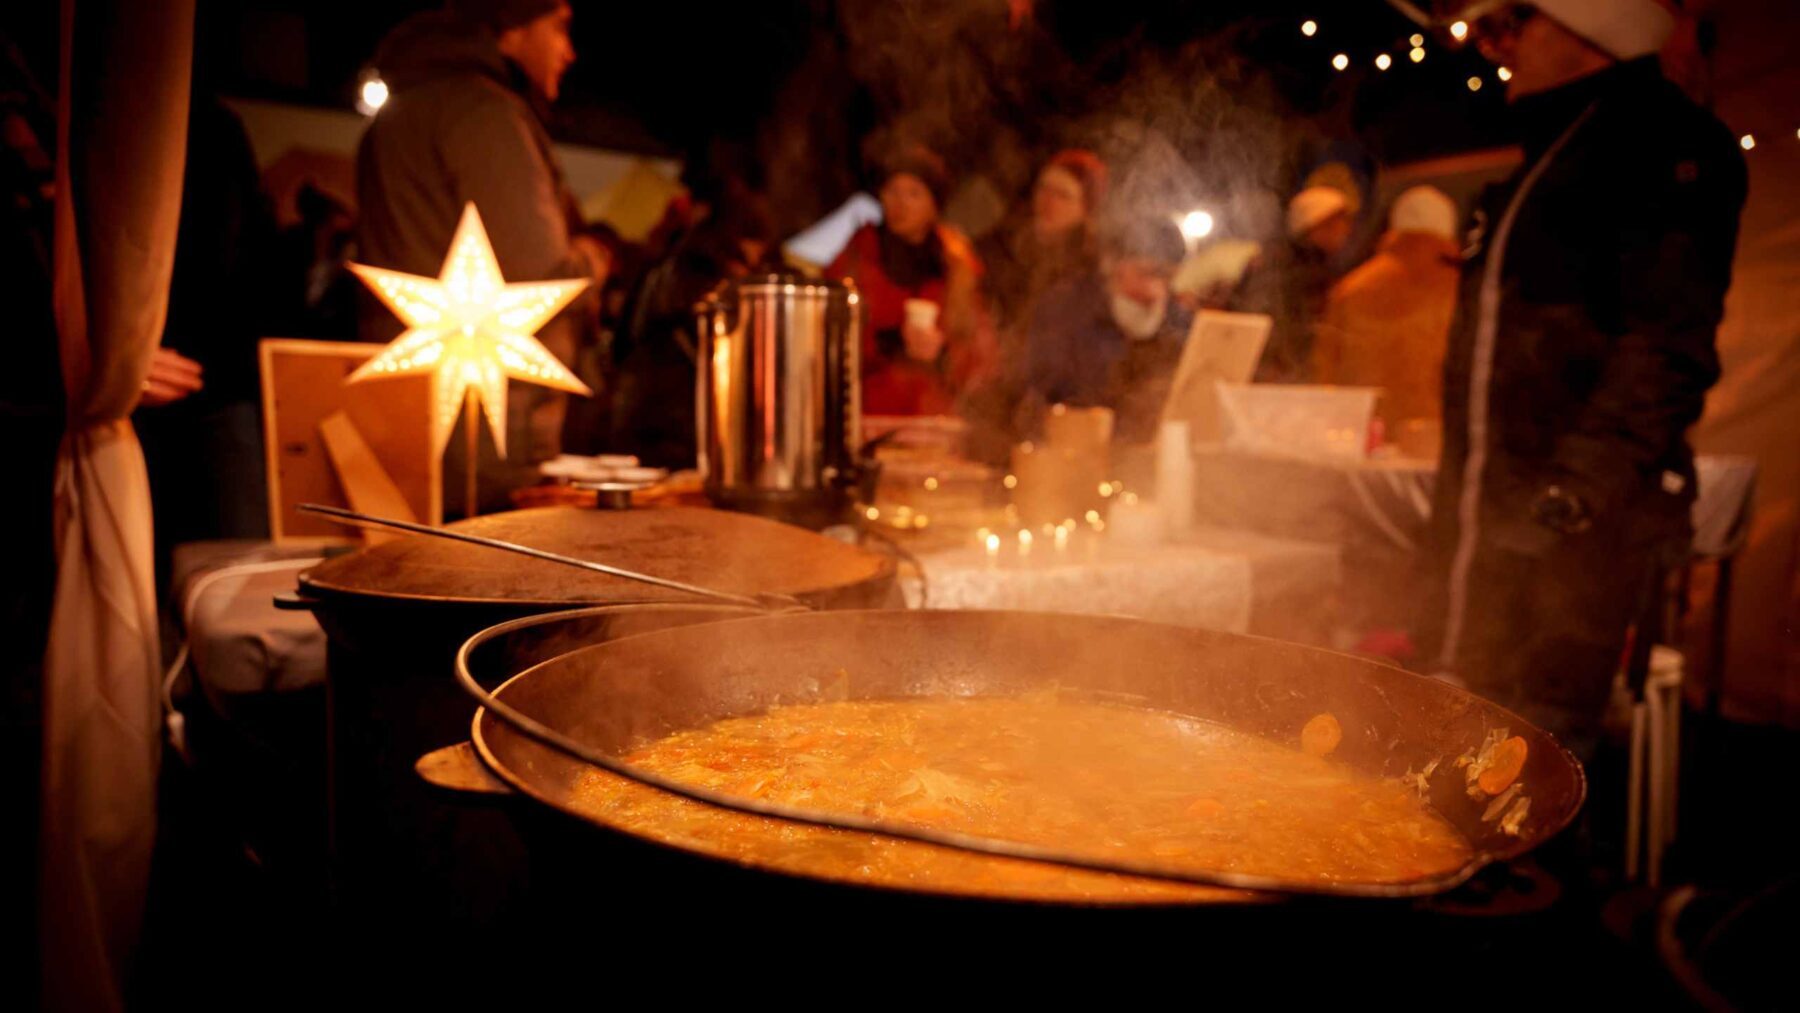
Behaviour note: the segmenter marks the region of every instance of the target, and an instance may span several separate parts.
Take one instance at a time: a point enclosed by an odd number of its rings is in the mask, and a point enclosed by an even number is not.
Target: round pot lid
[[[549,507],[506,512],[453,523],[450,528],[722,591],[743,594],[775,593],[816,600],[855,588],[892,582],[896,569],[892,559],[815,533],[751,515],[690,507],[605,511],[568,507]],[[312,593],[483,603],[563,604],[692,600],[692,595],[481,546],[411,534],[329,559],[301,575],[301,587]]]

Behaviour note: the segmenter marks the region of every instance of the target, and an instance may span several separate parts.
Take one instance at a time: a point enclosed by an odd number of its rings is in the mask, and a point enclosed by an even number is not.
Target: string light
[[[389,86],[378,76],[370,75],[362,81],[358,91],[356,106],[359,112],[366,116],[374,116],[388,99],[390,94]]]
[[[1507,82],[1511,80],[1513,75],[1510,69],[1505,66],[1499,66],[1495,74],[1501,82]]]
[[[1467,79],[1467,86],[1471,92],[1478,92],[1482,86],[1482,80],[1480,77],[1472,76]]]
[[[1742,149],[1746,151],[1754,149],[1756,145],[1756,141],[1753,135],[1746,133],[1740,137],[1739,142]]]
[[[1192,210],[1180,218],[1178,226],[1184,237],[1191,243],[1202,239],[1211,234],[1215,225],[1214,217],[1206,210]]]
[[[1375,65],[1378,70],[1384,71],[1390,68],[1392,60],[1388,53],[1381,53],[1375,59]]]
[[[1349,65],[1349,59],[1347,55],[1343,53],[1338,53],[1332,59],[1332,66],[1340,72],[1346,70]]]
[[[1318,29],[1318,25],[1316,21],[1309,19],[1303,22],[1300,29],[1303,35],[1310,38],[1314,36]]]
[[[1460,42],[1467,37],[1469,28],[1467,22],[1459,20],[1450,25],[1450,33],[1454,39]]]
[[[1409,43],[1414,47],[1422,47],[1425,41],[1425,37],[1421,34],[1416,33],[1410,36]]]
[[[1425,49],[1421,46],[1415,46],[1409,53],[1409,57],[1414,64],[1420,63],[1425,59],[1426,53]]]

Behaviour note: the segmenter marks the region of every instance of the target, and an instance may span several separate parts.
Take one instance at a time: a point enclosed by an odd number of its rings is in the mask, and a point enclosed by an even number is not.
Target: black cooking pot
[[[478,920],[513,903],[519,887],[508,879],[525,858],[509,820],[445,802],[419,782],[413,767],[421,755],[466,738],[469,707],[450,677],[456,648],[474,632],[498,622],[596,604],[681,600],[681,593],[493,549],[423,536],[404,536],[326,561],[302,574],[290,606],[310,608],[328,635],[330,842],[332,877],[341,901],[351,909],[414,910],[425,919]],[[491,515],[450,524],[450,529],[746,595],[785,595],[816,608],[871,608],[897,601],[893,559],[762,518],[683,506],[606,512],[558,506]]]

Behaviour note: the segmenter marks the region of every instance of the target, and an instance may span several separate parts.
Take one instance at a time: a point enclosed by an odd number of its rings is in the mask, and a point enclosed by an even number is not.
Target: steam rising
[[[846,161],[871,164],[881,151],[902,143],[921,143],[942,153],[965,192],[989,191],[1005,203],[1024,193],[1043,159],[1059,147],[1093,147],[1109,162],[1112,184],[1105,214],[1176,216],[1201,208],[1216,216],[1216,237],[1263,238],[1272,224],[1260,209],[1290,178],[1288,156],[1310,124],[1287,113],[1265,73],[1238,55],[1239,35],[1229,31],[1189,42],[1172,51],[1138,38],[1084,62],[1063,51],[1049,32],[1029,15],[1013,21],[1013,5],[952,0],[901,0],[879,4],[845,4],[836,8],[834,25],[816,32],[812,51],[786,89],[762,148],[776,205],[822,212],[842,195],[818,192],[854,183],[828,166]],[[952,219],[978,233],[988,222],[962,213],[969,201],[952,201]]]

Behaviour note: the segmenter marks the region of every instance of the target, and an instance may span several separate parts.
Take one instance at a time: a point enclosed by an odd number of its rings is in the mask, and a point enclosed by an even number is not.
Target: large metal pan
[[[954,875],[926,882],[822,874],[799,851],[745,860],[706,837],[648,838],[658,844],[775,873],[913,891],[1094,904],[1201,904],[1246,899],[1245,889],[1388,897],[1422,896],[1454,888],[1487,864],[1523,855],[1568,826],[1584,800],[1586,778],[1577,760],[1551,737],[1502,708],[1443,683],[1352,656],[1258,638],[1110,617],[1001,612],[875,611],[768,615],[712,610],[715,621],[686,626],[711,607],[654,606],[633,615],[602,609],[502,623],[471,639],[458,663],[466,687],[482,695],[464,663],[544,623],[573,622],[586,630],[562,643],[564,649],[509,678],[474,716],[472,739],[480,759],[510,787],[576,820],[645,838],[584,801],[575,788],[584,778],[615,777],[581,758],[615,761],[635,745],[673,731],[786,703],[820,700],[840,669],[849,670],[851,698],[1001,695],[1055,687],[1199,717],[1280,742],[1297,742],[1301,727],[1320,712],[1335,715],[1345,733],[1334,757],[1358,771],[1387,778],[1422,775],[1428,802],[1472,843],[1473,858],[1449,873],[1402,883],[1300,885],[1220,873],[1211,886],[1127,877],[958,851],[957,860],[1037,866],[1045,875],[1020,875],[1020,889],[966,886]],[[1501,728],[1525,740],[1529,755],[1515,791],[1499,801],[1471,790],[1457,759],[1472,756]],[[892,848],[894,840],[851,829],[807,830],[842,835],[841,847]],[[1526,818],[1507,829],[1502,819],[1521,798],[1530,799]],[[574,645],[607,624],[606,641]],[[720,819],[741,818],[721,808]]]

